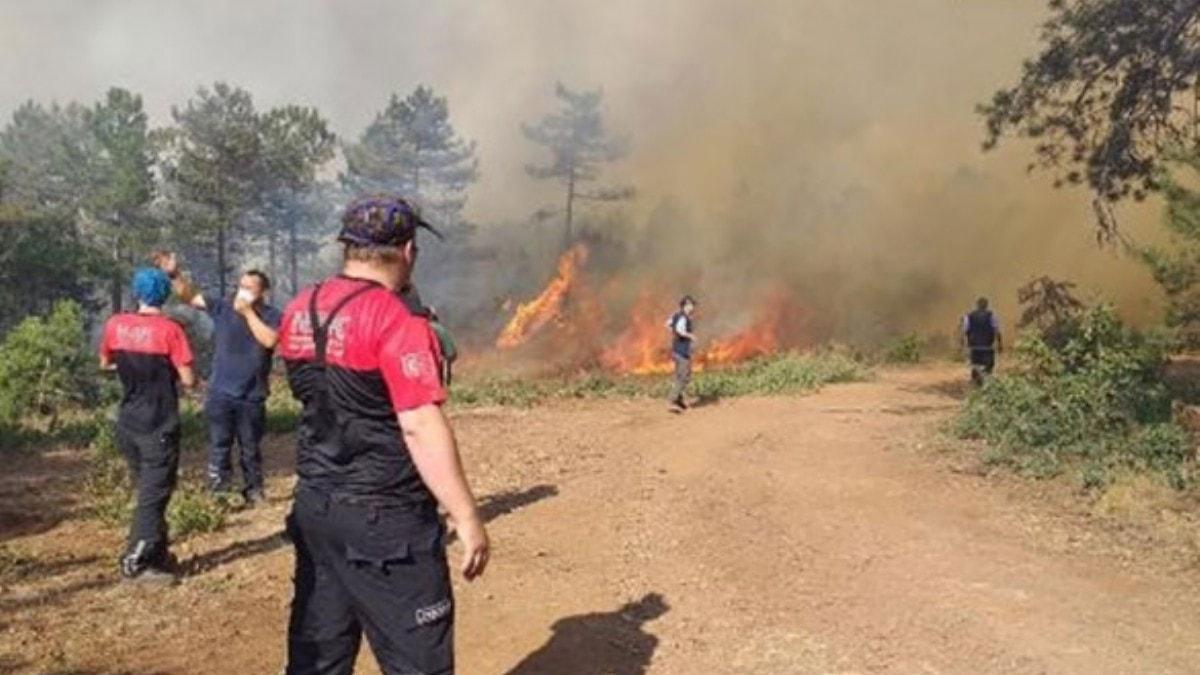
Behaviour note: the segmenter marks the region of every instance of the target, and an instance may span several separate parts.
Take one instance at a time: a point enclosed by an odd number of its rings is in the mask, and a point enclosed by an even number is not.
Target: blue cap
[[[157,268],[143,267],[135,271],[132,284],[134,295],[143,304],[153,307],[161,307],[171,295],[171,282],[166,273]]]

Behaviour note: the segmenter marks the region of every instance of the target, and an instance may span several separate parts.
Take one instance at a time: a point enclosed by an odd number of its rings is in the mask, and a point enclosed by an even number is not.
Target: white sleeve
[[[681,336],[685,335],[688,331],[687,330],[687,321],[686,317],[680,316],[676,321],[674,327],[674,332]]]

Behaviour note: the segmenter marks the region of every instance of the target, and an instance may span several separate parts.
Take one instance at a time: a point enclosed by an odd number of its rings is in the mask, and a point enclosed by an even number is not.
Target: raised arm
[[[424,482],[448,513],[457,534],[465,549],[461,572],[467,580],[472,580],[483,573],[487,565],[490,545],[486,531],[463,470],[454,435],[441,407],[436,404],[429,404],[397,414],[404,438],[416,467]]]
[[[159,251],[153,255],[153,263],[165,272],[171,280],[173,291],[180,301],[201,310],[207,310],[207,303],[204,297],[186,277],[180,270],[177,254],[169,251]]]

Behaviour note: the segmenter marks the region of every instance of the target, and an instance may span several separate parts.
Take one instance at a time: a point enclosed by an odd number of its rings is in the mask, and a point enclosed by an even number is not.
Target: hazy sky
[[[0,115],[26,99],[94,101],[112,84],[141,92],[156,123],[167,123],[171,106],[185,102],[197,86],[223,79],[251,90],[259,107],[295,102],[319,107],[341,136],[356,136],[393,92],[405,93],[424,82],[448,97],[456,128],[479,143],[482,177],[467,208],[476,220],[522,219],[556,194],[531,182],[521,167],[538,156],[518,130],[550,107],[555,79],[576,87],[604,87],[609,126],[629,139],[633,152],[611,175],[640,189],[629,217],[641,223],[668,201],[681,209],[675,233],[685,255],[708,260],[738,232],[752,228],[756,251],[778,264],[841,265],[797,284],[833,283],[849,295],[917,273],[939,290],[928,310],[939,317],[985,287],[1010,297],[1016,284],[1038,273],[1069,277],[1132,305],[1150,293],[1145,272],[1093,245],[1087,194],[1051,190],[1047,176],[1024,174],[1027,157],[1019,145],[986,155],[978,151],[983,129],[972,107],[1018,75],[1021,60],[1033,53],[1046,0],[610,0],[577,3],[563,0],[457,1],[111,1],[7,0],[0,8]],[[864,277],[863,261],[880,261],[871,271],[885,280]]]

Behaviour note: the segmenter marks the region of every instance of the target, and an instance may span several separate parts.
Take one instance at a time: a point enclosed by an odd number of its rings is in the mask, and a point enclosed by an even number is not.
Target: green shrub
[[[454,403],[467,407],[491,405],[528,408],[546,399],[549,394],[549,389],[544,382],[515,379],[488,378],[455,383],[451,390],[451,399]]]
[[[135,504],[133,488],[129,481],[128,468],[116,445],[115,425],[110,421],[99,425],[90,448],[92,454],[91,469],[85,484],[85,490],[94,516],[110,527],[127,527]],[[231,508],[230,504],[209,494],[203,481],[200,477],[182,476],[173,494],[166,513],[170,534],[173,539],[182,539],[194,533],[211,532],[222,527]]]
[[[275,382],[272,387],[270,394],[266,402],[266,432],[274,434],[291,433],[298,427],[302,406],[292,395],[289,387],[283,382]]]
[[[839,351],[824,351],[810,354],[796,353],[786,353],[764,358],[726,369],[718,369],[697,373],[691,391],[702,398],[720,398],[750,395],[770,395],[805,392],[815,389],[827,384],[860,380],[865,378],[867,371],[860,362]]]
[[[896,364],[916,364],[921,361],[926,340],[914,332],[902,336],[893,341],[885,348],[883,357],[885,362]]]
[[[133,510],[132,488],[129,482],[127,466],[117,447],[115,431],[115,426],[111,420],[101,420],[89,448],[92,454],[90,470],[84,488],[94,516],[110,526],[122,526],[128,523]]]
[[[231,504],[226,500],[215,497],[207,490],[202,480],[189,478],[180,482],[173,494],[167,509],[166,517],[171,538],[175,540],[182,539],[196,533],[204,533],[216,531],[222,527],[231,508]]]
[[[1185,431],[1171,420],[1171,400],[1162,378],[1168,342],[1160,336],[1140,333],[1124,326],[1108,306],[1091,307],[1067,324],[1057,324],[1054,346],[1039,334],[1023,336],[1017,347],[1018,370],[994,377],[970,396],[953,426],[961,437],[986,439],[991,445],[986,461],[1008,465],[1027,475],[1042,477],[1057,475],[1070,466],[1079,467],[1084,485],[1102,487],[1115,469],[1130,469],[1161,472],[1180,488],[1190,479],[1186,466],[1190,442]]]
[[[782,353],[730,367],[713,368],[696,373],[689,391],[704,400],[750,395],[768,395],[809,391],[825,384],[863,379],[868,372],[862,363],[844,350],[830,349],[811,353]],[[466,407],[485,405],[531,407],[547,400],[564,399],[666,397],[670,384],[669,376],[616,376],[593,372],[581,376],[556,379],[530,380],[489,378],[457,382],[451,389],[451,398],[455,404]]]
[[[60,301],[46,317],[28,317],[11,330],[0,344],[0,421],[10,424],[22,423],[29,416],[48,418],[51,430],[55,427],[60,416],[71,406],[95,400],[97,391],[94,359],[86,350],[87,343],[82,312],[78,304],[72,301]]]

